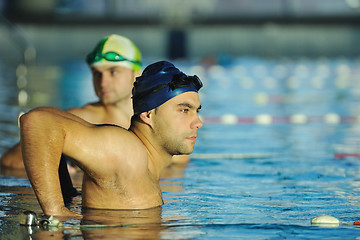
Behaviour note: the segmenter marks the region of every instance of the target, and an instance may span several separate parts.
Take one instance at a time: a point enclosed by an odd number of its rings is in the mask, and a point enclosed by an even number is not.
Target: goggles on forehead
[[[119,54],[115,52],[108,52],[99,54],[99,53],[92,52],[87,56],[86,61],[89,65],[90,65],[101,60],[101,59],[105,59],[107,61],[114,62],[127,61],[137,65],[141,67],[141,65],[142,65],[140,61],[131,60],[126,58]]]
[[[191,84],[193,84],[197,92],[203,85],[201,81],[198,76],[194,75],[195,76],[187,76],[186,74],[180,73],[182,74],[175,75],[172,80],[172,81],[166,84],[164,84],[158,85],[148,90],[142,92],[138,92],[134,91],[133,93],[133,97],[139,99],[140,99],[148,95],[153,94],[163,89],[164,88],[169,87],[169,92],[170,90],[174,91],[176,89],[188,86]]]

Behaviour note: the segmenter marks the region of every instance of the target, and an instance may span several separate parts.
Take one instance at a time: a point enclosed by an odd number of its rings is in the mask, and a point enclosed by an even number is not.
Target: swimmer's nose
[[[203,123],[200,118],[198,114],[196,114],[196,118],[193,124],[194,128],[198,129],[202,127],[203,125]]]
[[[101,77],[100,83],[101,87],[103,87],[107,86],[110,80],[110,77],[108,75],[103,73]]]

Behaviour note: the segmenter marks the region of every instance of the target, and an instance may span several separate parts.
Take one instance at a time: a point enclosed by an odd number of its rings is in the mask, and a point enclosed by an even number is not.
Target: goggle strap
[[[134,92],[133,94],[133,98],[138,98],[140,99],[150,94],[156,93],[157,92],[166,87],[169,87],[169,91],[171,90],[173,91],[178,88],[184,87],[189,85],[192,83],[196,89],[197,90],[199,90],[203,85],[201,81],[196,75],[192,76],[186,76],[188,75],[181,73],[183,74],[175,75],[172,80],[172,81],[166,84],[162,84],[154,87],[146,91],[139,93]]]

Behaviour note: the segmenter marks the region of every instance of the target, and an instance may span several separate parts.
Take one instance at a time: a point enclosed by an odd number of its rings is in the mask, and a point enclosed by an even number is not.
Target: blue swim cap
[[[144,70],[141,76],[137,77],[132,91],[133,97],[133,106],[134,114],[139,114],[154,109],[172,98],[182,93],[191,91],[196,92],[203,86],[200,80],[196,75],[192,76],[188,76],[182,72],[171,63],[167,61],[160,61],[147,66]]]

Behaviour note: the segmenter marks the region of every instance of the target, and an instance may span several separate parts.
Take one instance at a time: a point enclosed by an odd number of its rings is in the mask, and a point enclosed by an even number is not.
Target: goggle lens
[[[141,62],[140,61],[136,61],[125,58],[121,55],[115,52],[108,52],[101,54],[97,54],[93,52],[87,56],[86,60],[88,64],[92,64],[93,63],[102,60],[100,59],[104,59],[111,62],[127,61],[137,65],[141,66]]]

